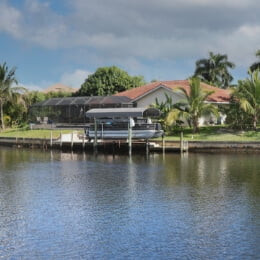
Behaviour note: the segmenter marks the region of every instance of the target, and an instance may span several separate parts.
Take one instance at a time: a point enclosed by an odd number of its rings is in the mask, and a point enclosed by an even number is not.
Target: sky
[[[228,59],[236,64],[236,68],[230,71],[234,78],[234,83],[247,77],[248,66],[257,60],[255,53],[260,47],[260,0],[126,0],[0,0],[0,64],[6,62],[9,68],[16,67],[16,77],[21,85],[33,90],[41,90],[59,82],[78,89],[90,73],[94,73],[97,68],[107,66],[116,66],[128,72],[131,76],[142,75],[147,82],[154,80],[178,80],[185,79],[193,75],[195,68],[195,62],[200,59],[209,57],[209,52],[228,54]]]

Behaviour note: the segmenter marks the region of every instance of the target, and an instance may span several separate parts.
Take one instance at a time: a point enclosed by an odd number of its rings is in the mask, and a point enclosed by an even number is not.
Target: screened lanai
[[[91,97],[75,97],[53,98],[49,99],[35,104],[30,107],[29,114],[29,119],[31,123],[65,124],[81,124],[86,123],[87,118],[85,116],[85,112],[93,108],[112,108],[129,107],[133,107],[133,104],[129,98],[124,96],[107,96],[103,97],[99,96],[93,96]]]

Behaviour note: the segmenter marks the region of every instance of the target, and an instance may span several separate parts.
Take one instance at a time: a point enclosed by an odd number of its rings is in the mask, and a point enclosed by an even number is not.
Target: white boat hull
[[[100,139],[128,139],[129,137],[129,131],[127,130],[112,130],[100,131],[101,130],[97,131],[97,138]],[[134,130],[134,128],[131,132],[131,137],[134,139],[147,139],[159,137],[163,135],[163,131],[161,130]],[[91,139],[95,138],[95,131],[89,130],[87,137]]]

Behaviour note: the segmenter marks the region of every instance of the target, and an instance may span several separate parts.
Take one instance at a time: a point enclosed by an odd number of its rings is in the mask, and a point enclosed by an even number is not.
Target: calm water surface
[[[0,148],[0,259],[206,259],[260,259],[260,154],[190,154],[183,156],[178,154],[154,155],[134,155],[131,159],[127,156],[85,155],[46,152]]]

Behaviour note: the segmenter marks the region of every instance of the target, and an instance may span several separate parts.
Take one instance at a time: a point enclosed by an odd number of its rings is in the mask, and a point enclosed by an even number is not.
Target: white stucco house
[[[190,85],[189,80],[174,80],[172,81],[165,81],[153,82],[146,85],[124,91],[116,94],[116,96],[125,96],[131,99],[133,103],[135,103],[137,107],[148,107],[155,103],[156,98],[158,99],[159,103],[164,102],[166,99],[165,93],[172,98],[173,103],[176,103],[185,100],[183,93],[178,88],[185,88],[188,92],[190,88],[189,85]],[[201,82],[201,86],[203,90],[208,91],[214,91],[208,98],[207,102],[213,104],[217,106],[222,105],[228,105],[230,100],[230,91],[228,90],[218,88]],[[225,115],[220,115],[220,118],[215,118],[211,116],[204,117],[200,119],[200,125],[204,125],[210,123],[213,119],[214,123],[218,123],[223,124],[225,120]]]

